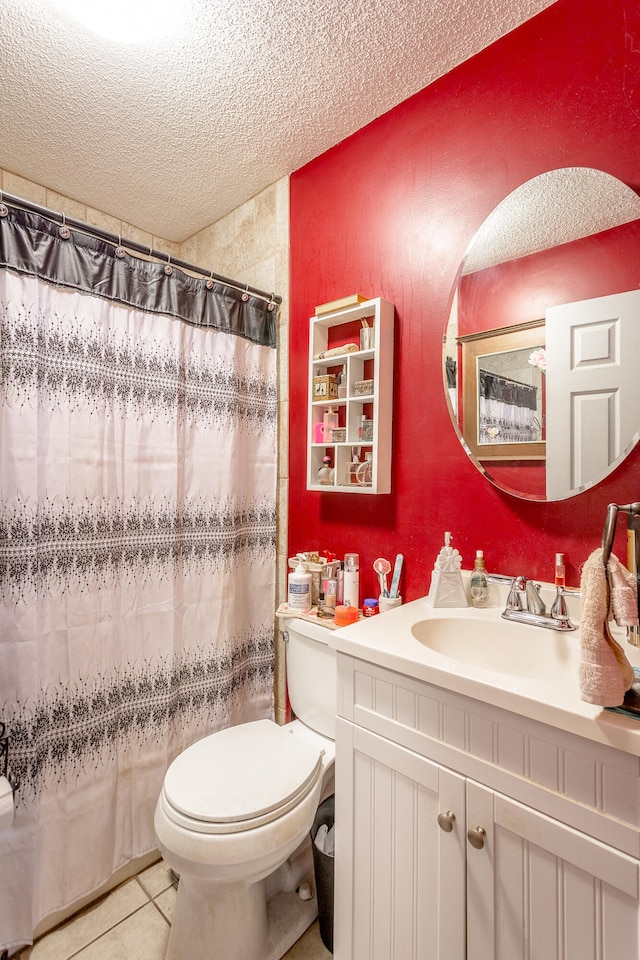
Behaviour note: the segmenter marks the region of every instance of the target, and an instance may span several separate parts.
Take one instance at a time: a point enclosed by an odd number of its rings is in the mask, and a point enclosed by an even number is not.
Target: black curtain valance
[[[479,394],[481,398],[496,400],[516,406],[533,410],[537,410],[537,387],[524,384],[480,370],[479,375]]]
[[[276,348],[276,305],[250,293],[208,277],[193,277],[171,264],[145,260],[131,254],[123,247],[51,220],[37,213],[3,205],[0,217],[0,265],[21,274],[35,276],[44,281],[119,302],[146,312],[170,315],[189,323],[239,336],[258,344]]]

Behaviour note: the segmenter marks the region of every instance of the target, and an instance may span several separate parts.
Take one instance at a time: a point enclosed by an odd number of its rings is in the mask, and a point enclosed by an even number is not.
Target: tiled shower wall
[[[208,226],[180,244],[152,235],[127,222],[118,219],[31,181],[0,168],[0,188],[5,192],[51,209],[170,255],[237,281],[282,296],[283,300],[278,316],[278,434],[279,438],[277,504],[277,604],[286,598],[287,554],[288,447],[288,297],[289,275],[289,178],[283,178],[220,220]],[[286,714],[283,643],[274,621],[276,660],[276,720],[284,722]]]

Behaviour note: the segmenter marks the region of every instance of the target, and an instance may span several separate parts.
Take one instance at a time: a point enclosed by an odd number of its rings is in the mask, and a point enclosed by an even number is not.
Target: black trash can
[[[318,808],[311,830],[311,835],[317,896],[318,900],[319,926],[321,938],[326,948],[333,954],[334,893],[334,857],[328,855],[319,849],[315,843],[317,833],[322,825],[326,825],[329,830],[334,824],[335,818],[335,797],[332,795],[322,802]]]

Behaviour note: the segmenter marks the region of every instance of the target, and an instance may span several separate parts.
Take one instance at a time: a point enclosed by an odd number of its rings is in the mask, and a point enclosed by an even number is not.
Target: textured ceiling
[[[294,171],[551,4],[553,0],[219,0],[177,0],[174,6],[175,32],[171,40],[129,46],[103,41],[69,19],[52,0],[0,0],[0,166],[166,239],[180,241],[229,212],[273,182]]]
[[[466,274],[589,236],[640,219],[640,198],[634,190],[608,173],[592,168],[573,167],[549,171],[528,181],[509,194],[492,212],[477,231],[465,258],[462,272]]]

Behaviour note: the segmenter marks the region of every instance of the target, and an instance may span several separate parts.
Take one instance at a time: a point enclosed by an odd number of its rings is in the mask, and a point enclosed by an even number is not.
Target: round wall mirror
[[[529,500],[559,500],[571,497],[604,479],[628,454],[639,438],[640,422],[640,198],[631,188],[607,173],[592,168],[563,168],[540,175],[515,190],[491,213],[474,238],[459,270],[444,337],[444,376],[449,409],[460,440],[478,469],[501,490]]]

